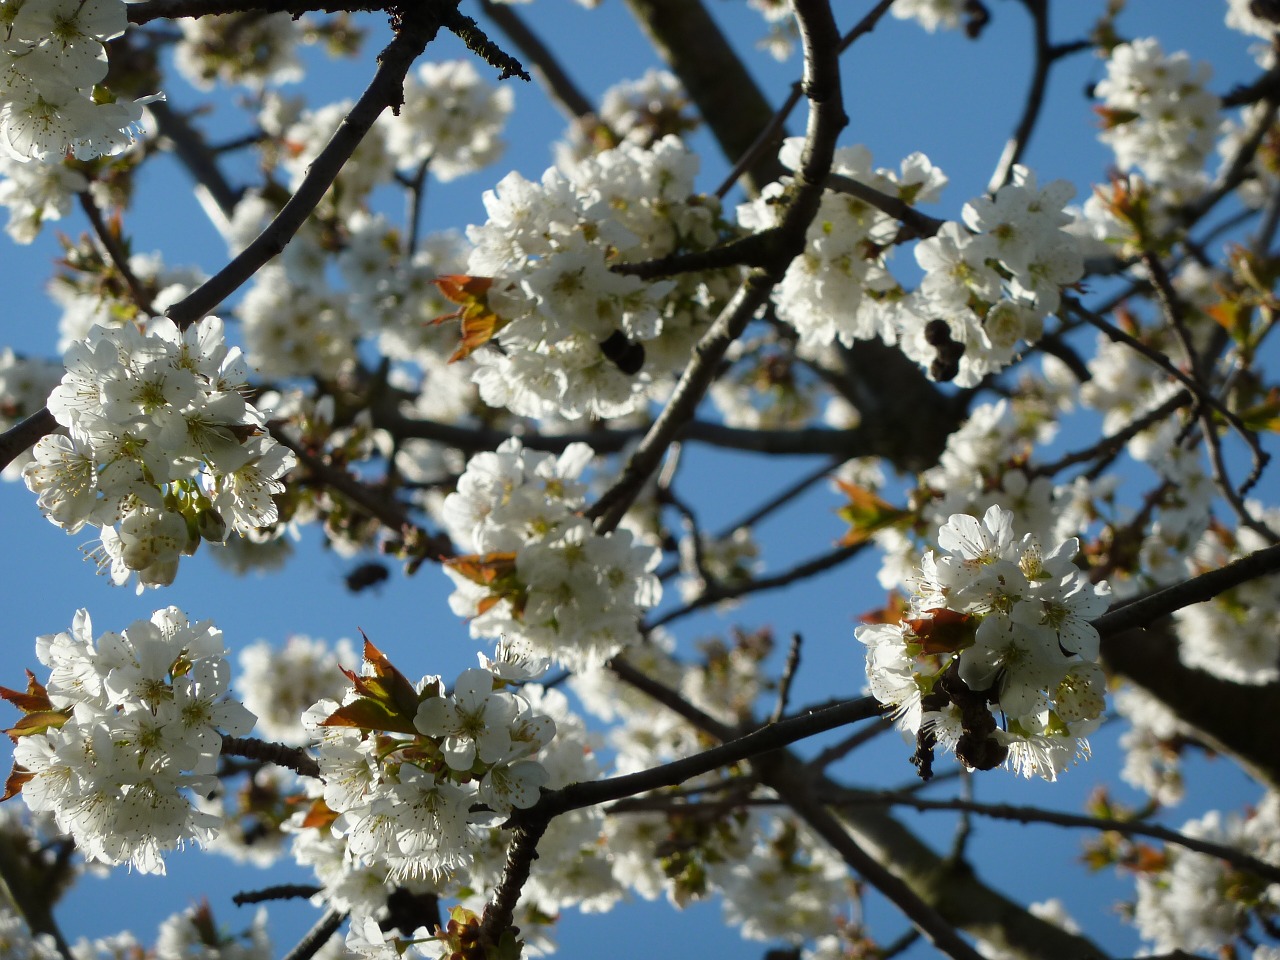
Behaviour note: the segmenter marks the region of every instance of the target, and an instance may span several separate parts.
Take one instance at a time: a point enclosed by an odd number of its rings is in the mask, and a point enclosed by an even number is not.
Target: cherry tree
[[[12,648],[4,679],[13,760],[0,813],[0,955],[22,959],[502,957],[552,953],[561,915],[612,910],[628,897],[721,903],[726,924],[773,957],[1102,957],[1123,955],[1058,899],[1027,903],[970,838],[993,820],[1075,832],[1090,867],[1127,885],[1122,908],[1148,954],[1280,958],[1280,502],[1269,463],[1280,418],[1274,338],[1280,216],[1280,5],[1268,0],[1215,3],[1214,27],[1253,55],[1230,84],[1121,1],[1051,5],[1050,0],[750,0],[710,10],[699,0],[614,0],[653,66],[590,91],[574,75],[585,34],[557,35],[554,4],[480,1],[0,0],[5,62],[0,110],[0,195],[11,245],[58,250],[46,282],[60,357],[0,352],[0,457],[15,509],[44,515],[47,540],[70,552],[74,533],[108,590],[136,591],[148,612],[108,623],[90,595]],[[208,558],[237,575],[287,571],[318,543],[343,556],[352,597],[407,583],[474,641],[460,670],[439,651],[389,640],[229,636],[220,625],[234,603],[211,589],[171,600]],[[874,111],[879,93],[853,77],[864,51],[909,38],[912,58],[965,48],[994,63],[1011,35],[1030,53],[1030,82],[1001,86],[1014,127],[1004,143],[943,142],[942,152],[991,155],[983,186],[958,196],[938,149],[877,158],[877,126],[911,123]],[[117,910],[119,933],[84,935],[58,905],[77,880],[108,870],[162,875],[177,858],[277,865],[289,881],[237,892],[237,903],[310,900],[315,926],[287,944],[273,936],[269,905],[240,933],[205,905],[173,914],[154,935]],[[153,168],[174,160],[224,250],[134,250]],[[551,159],[536,172],[511,169],[505,141],[524,109],[515,90],[569,117],[538,131]],[[989,783],[1100,783],[1085,806],[978,801]],[[1188,779],[1209,755],[1256,788],[1187,813]],[[1074,135],[1105,152],[1094,170],[1035,169]],[[483,196],[469,223],[438,214],[442,192]],[[1089,62],[1085,96],[1058,96],[1064,73]],[[752,64],[765,54],[790,86],[759,84]],[[829,611],[829,637],[798,629],[814,605]],[[821,523],[774,522],[817,500]],[[726,490],[750,507],[721,526]],[[325,99],[334,77],[362,85]]]

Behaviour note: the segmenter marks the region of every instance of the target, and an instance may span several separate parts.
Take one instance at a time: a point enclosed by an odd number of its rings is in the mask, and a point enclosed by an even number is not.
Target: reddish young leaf
[[[4,793],[0,798],[0,803],[19,794],[24,784],[34,778],[35,774],[15,764],[5,783]]]
[[[24,713],[31,713],[54,710],[45,687],[39,682],[31,671],[27,669],[28,686],[25,692],[17,691],[0,685],[0,698],[11,703]]]
[[[976,630],[978,621],[971,615],[957,612],[942,608],[928,611],[929,616],[905,621],[919,640],[924,653],[934,654],[954,652],[970,644]]]
[[[436,318],[433,322],[438,324],[451,319],[459,319],[461,323],[461,343],[447,362],[452,363],[465,358],[492,338],[507,322],[489,308],[487,294],[493,282],[493,278],[462,275],[444,275],[433,281],[444,296],[452,302],[460,304],[459,310]]]
[[[327,829],[333,822],[337,820],[339,815],[330,808],[322,798],[316,798],[308,810],[302,822],[302,826],[306,828]]]
[[[911,516],[911,512],[893,506],[868,489],[837,479],[836,484],[848,498],[848,504],[837,511],[838,515],[850,524],[850,529],[838,543],[843,546],[851,546],[865,541],[880,530],[893,526]]]
[[[417,731],[412,722],[412,717],[390,709],[382,701],[367,697],[363,697],[341,706],[319,725],[323,727],[350,727],[370,731],[388,731],[416,735]]]
[[[361,629],[361,634],[364,640],[363,659],[373,667],[377,683],[369,685],[398,712],[407,713],[410,719],[415,715],[419,701],[419,697],[412,683],[378,650]]]

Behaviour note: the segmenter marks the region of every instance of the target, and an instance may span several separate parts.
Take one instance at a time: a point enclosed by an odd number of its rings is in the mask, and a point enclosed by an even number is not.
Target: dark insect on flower
[[[950,326],[943,319],[932,319],[926,324],[924,330],[924,338],[928,344],[937,347],[945,343],[951,342]]]
[[[639,372],[645,362],[645,351],[643,345],[631,341],[620,331],[614,331],[610,336],[600,343],[600,348],[605,357],[615,364],[622,373],[632,375]]]
[[[951,337],[950,327],[944,319],[932,319],[925,325],[924,334],[926,342],[935,347],[937,354],[930,366],[930,375],[935,381],[946,382],[955,378],[959,372],[959,363],[965,352],[964,344],[954,341]]]
[[[344,578],[347,588],[354,593],[358,593],[383,582],[389,578],[390,572],[384,564],[372,561],[360,565],[351,570]]]

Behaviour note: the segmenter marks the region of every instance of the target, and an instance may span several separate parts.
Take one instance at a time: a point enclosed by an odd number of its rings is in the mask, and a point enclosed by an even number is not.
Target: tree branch
[[[796,0],[795,9],[805,55],[805,91],[811,105],[806,139],[796,176],[796,184],[776,236],[776,257],[769,267],[753,271],[694,349],[694,357],[681,376],[667,404],[626,465],[618,481],[586,512],[602,533],[615,528],[677,434],[694,413],[730,344],[738,337],[785,273],[787,265],[804,250],[807,227],[817,212],[838,135],[848,121],[843,109],[836,44],[839,39],[829,7],[821,0]],[[692,8],[696,0],[686,0]]]
[[[450,0],[437,1],[407,10],[394,37],[379,57],[379,66],[369,86],[342,122],[328,143],[312,163],[298,188],[260,235],[218,273],[168,310],[167,315],[184,328],[213,310],[286,246],[315,208],[382,111],[403,102],[403,81],[413,62],[437,34],[450,7]]]
[[[1274,545],[1251,553],[1219,568],[1157,591],[1144,597],[1129,600],[1113,605],[1109,611],[1093,621],[1093,625],[1104,638],[1147,625],[1186,606],[1210,600],[1222,593],[1251,580],[1280,571],[1280,545]]]
[[[996,819],[1026,823],[1043,823],[1063,827],[1117,832],[1129,836],[1146,836],[1226,861],[1236,868],[1250,872],[1273,883],[1280,883],[1280,866],[1265,862],[1235,847],[1193,837],[1159,825],[1131,820],[1086,816],[1022,805],[981,803],[959,798],[932,800],[890,791],[869,791],[846,789],[824,797],[828,802],[840,806],[866,804],[902,805],[923,811],[962,811]]]
[[[595,109],[591,101],[571,79],[554,54],[530,28],[511,5],[490,0],[480,0],[480,9],[511,41],[530,64],[535,77],[570,119],[581,120],[595,114]]]
[[[103,219],[100,211],[90,192],[86,190],[77,195],[81,208],[89,222],[107,258],[119,273],[129,291],[134,303],[139,309],[148,314],[154,314],[154,309],[151,297],[133,272],[128,261],[128,256],[120,242],[119,237],[111,230]]]
[[[237,756],[268,762],[291,770],[302,776],[318,779],[321,775],[320,767],[317,761],[303,749],[257,739],[234,737],[223,734],[221,754]]]
[[[372,2],[365,0],[270,0],[269,7],[261,0],[137,0],[128,4],[126,9],[129,22],[135,25],[142,25],[158,19],[196,18],[233,13],[249,13],[284,12],[296,17],[309,12],[368,12],[385,9],[390,5],[388,1]]]
[[[57,421],[46,407],[26,418],[0,434],[0,469],[6,467],[43,437],[55,431],[58,427]]]
[[[651,630],[668,624],[707,607],[726,600],[784,587],[839,565],[858,555],[872,541],[864,541],[857,544],[841,546],[799,564],[774,576],[758,578],[728,587],[711,584],[694,600],[661,616],[657,619],[645,625],[644,629]]]
[[[781,134],[768,150],[754,147],[761,132],[769,129],[774,110],[700,0],[627,0],[627,4],[663,60],[680,79],[729,161],[751,154],[756,157],[744,177],[745,190],[753,195],[785,173],[776,156]]]
[[[292,950],[282,960],[311,960],[330,939],[347,917],[346,912],[330,909],[321,918]]]

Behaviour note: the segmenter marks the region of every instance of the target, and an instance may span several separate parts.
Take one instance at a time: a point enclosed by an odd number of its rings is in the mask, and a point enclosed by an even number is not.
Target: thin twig
[[[1021,0],[1031,17],[1033,26],[1034,60],[1033,73],[1022,112],[1011,137],[1006,143],[988,186],[988,192],[993,194],[1008,182],[1014,167],[1021,159],[1042,112],[1048,77],[1054,63],[1063,55],[1050,43],[1047,0]]]
[[[783,139],[782,135],[786,121],[803,96],[802,84],[798,81],[793,83],[785,101],[772,116],[768,124],[763,127],[752,144],[741,155],[714,193],[715,197],[722,200],[744,174],[756,164],[765,150],[774,147]]]
[[[894,0],[879,0],[872,9],[859,20],[841,39],[837,47],[837,52],[842,55],[861,37],[873,31],[879,22],[888,11]]]
[[[281,884],[253,891],[243,891],[232,896],[232,901],[236,906],[288,899],[308,899],[325,891],[321,886],[302,884]]]
[[[878,804],[907,806],[922,811],[959,811],[997,819],[1026,823],[1043,823],[1063,827],[1074,827],[1154,838],[1223,860],[1240,869],[1251,872],[1273,883],[1280,883],[1280,866],[1264,862],[1237,848],[1192,836],[1155,824],[1138,821],[1080,815],[1021,805],[983,803],[961,798],[938,800],[902,795],[889,791],[869,791],[851,789],[823,796],[834,805]]]
[[[835,567],[857,556],[871,541],[864,541],[856,544],[841,546],[803,562],[773,576],[757,578],[728,586],[710,585],[694,600],[663,615],[645,625],[643,629],[652,630],[683,618],[701,609],[731,599],[784,587]]]
[[[513,7],[504,3],[496,3],[491,0],[480,0],[480,10],[498,26],[525,58],[539,81],[568,117],[580,120],[596,115],[590,100],[571,79],[555,55],[529,27]]]
[[[1183,222],[1188,225],[1197,222],[1222,200],[1233,192],[1249,176],[1249,167],[1257,151],[1275,120],[1277,107],[1273,101],[1267,107],[1232,158],[1230,163],[1214,183],[1203,195],[1180,211]]]
[[[826,179],[826,188],[835,192],[847,194],[862,200],[904,224],[913,237],[926,238],[936,235],[946,221],[923,214],[899,198],[882,192],[855,179],[842,174],[830,173]]]
[[[408,185],[409,195],[407,216],[408,226],[403,252],[407,263],[417,251],[421,228],[422,211],[425,201],[427,177],[431,160],[429,156],[421,161]]]
[[[77,195],[80,205],[107,257],[123,279],[136,306],[146,314],[151,315],[155,312],[151,297],[130,267],[128,255],[121,244],[117,235],[107,225],[90,191],[86,190]]]
[[[440,14],[443,18],[443,25],[462,40],[471,51],[499,70],[499,80],[506,80],[513,76],[532,83],[532,79],[519,61],[499,48],[480,28],[474,19],[460,13],[455,4],[441,9]]]
[[[299,461],[321,484],[339,493],[360,507],[389,530],[397,534],[410,533],[415,541],[432,545],[427,555],[432,559],[441,559],[454,553],[445,535],[432,535],[415,523],[403,505],[392,496],[379,494],[346,470],[333,465],[290,437],[282,429],[272,433],[279,443],[294,452]]]
[[[125,7],[130,24],[141,25],[159,19],[197,18],[234,13],[262,13],[264,5],[261,0],[136,0]],[[364,0],[271,0],[270,8],[272,12],[286,12],[296,17],[308,12],[346,12],[373,11],[386,8],[387,3]]]
[[[791,638],[790,645],[782,674],[779,681],[776,703],[769,722],[775,724],[781,721],[786,713],[790,697],[790,693],[793,680],[800,663],[800,654],[802,642],[801,633],[793,632]]]
[[[893,721],[886,717],[881,717],[877,723],[868,725],[852,733],[842,740],[824,749],[807,763],[810,770],[819,771],[824,769],[872,739],[894,728]]]
[[[1227,475],[1216,425],[1208,411],[1204,410],[1201,418],[1206,439],[1210,448],[1210,456],[1218,486],[1242,524],[1263,536],[1273,543],[1280,541],[1279,537],[1264,524],[1253,517],[1243,503],[1242,498],[1258,481],[1270,457],[1260,446],[1257,436],[1221,403],[1214,408],[1220,411],[1249,447],[1253,458],[1253,470],[1237,492]],[[1144,251],[1143,261],[1147,268],[1163,313],[1179,340],[1186,354],[1191,377],[1199,382],[1202,377],[1202,370],[1186,327],[1182,304],[1163,265],[1155,255]],[[1206,386],[1199,394],[1203,396],[1214,396]]]
[[[1277,231],[1280,226],[1280,184],[1271,193],[1264,208],[1262,220],[1257,233],[1250,246],[1257,255],[1266,255],[1269,251]]]
[[[1210,407],[1224,418],[1240,435],[1255,453],[1255,466],[1260,460],[1264,465],[1268,456],[1258,448],[1256,440],[1235,414],[1226,407],[1224,403],[1208,390],[1194,377],[1179,369],[1162,353],[1115,326],[1071,297],[1064,297],[1063,302],[1066,308],[1101,331],[1112,340],[1132,348],[1191,391],[1202,405]],[[1274,540],[1273,534],[1267,538]]]
[[[801,477],[790,485],[739,519],[726,525],[717,536],[722,537],[730,535],[737,529],[754,527],[772,513],[789,503],[816,483],[828,477],[844,460],[838,458]]]
[[[1116,456],[1133,437],[1163,420],[1179,409],[1190,404],[1193,398],[1189,391],[1179,391],[1152,410],[1136,418],[1124,427],[1081,450],[1066,455],[1049,463],[1028,468],[1027,475],[1029,479],[1042,476],[1051,477],[1067,467],[1101,458],[1108,461]]]

